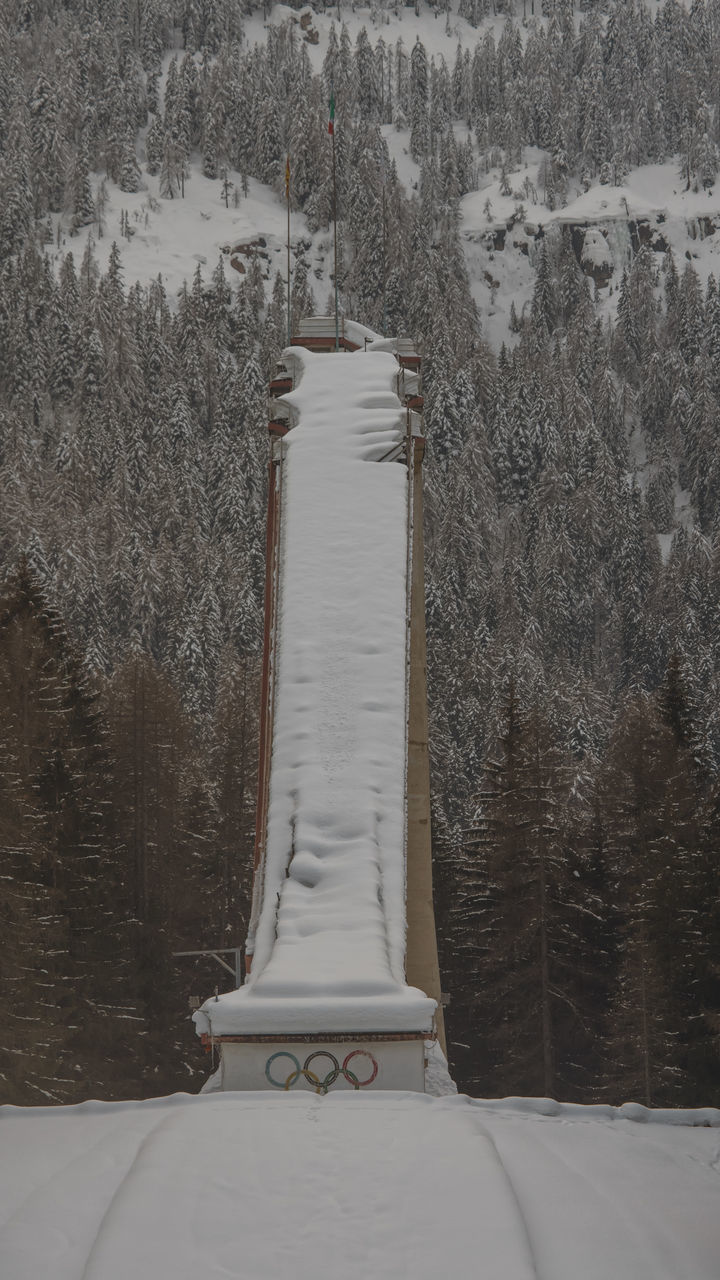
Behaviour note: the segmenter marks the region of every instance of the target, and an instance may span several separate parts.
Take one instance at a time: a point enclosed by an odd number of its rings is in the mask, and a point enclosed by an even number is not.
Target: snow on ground
[[[659,266],[665,245],[672,248],[680,273],[686,261],[691,261],[704,286],[710,273],[720,277],[720,230],[713,230],[713,221],[720,227],[720,190],[686,190],[676,163],[645,165],[631,171],[624,185],[617,187],[597,184],[572,196],[565,207],[550,210],[545,203],[540,170],[545,153],[535,148],[525,148],[522,167],[507,174],[512,194],[502,195],[499,169],[479,176],[479,190],[467,194],[461,201],[462,237],[473,294],[483,321],[485,336],[493,346],[514,341],[508,326],[511,301],[519,318],[533,295],[539,227],[548,233],[563,226],[586,228],[583,255],[589,263],[604,256],[612,270],[608,283],[597,291],[600,315],[614,314],[623,269],[631,265],[633,250],[629,221],[647,221],[657,249],[656,258]],[[600,253],[600,239],[606,242],[606,253]],[[504,238],[504,248],[496,247]]]
[[[399,5],[395,12],[354,4],[329,8],[323,14],[312,9],[312,25],[319,34],[319,43],[306,45],[313,71],[318,73],[322,68],[331,27],[335,26],[338,39],[343,25],[347,28],[353,47],[363,27],[373,48],[381,38],[389,47],[401,39],[408,57],[418,35],[425,46],[428,58],[442,56],[451,69],[454,63],[458,42],[473,49],[490,29],[498,42],[506,21],[506,15],[499,14],[483,23],[481,28],[474,28],[455,12],[442,13],[422,3],[418,15],[412,5]],[[282,4],[274,4],[266,19],[258,9],[244,21],[244,37],[250,45],[265,43],[268,26],[278,26],[287,21],[299,22],[301,11]]]
[[[536,148],[525,148],[522,167],[508,173],[511,195],[501,194],[499,170],[493,170],[487,175],[480,174],[479,189],[466,195],[461,203],[466,232],[487,232],[509,221],[518,204],[522,204],[526,215],[522,221],[535,227],[552,223],[587,223],[610,218],[648,218],[660,213],[668,222],[679,218],[684,226],[700,218],[720,214],[720,197],[715,189],[686,190],[675,162],[640,166],[632,171],[622,186],[595,184],[586,191],[580,191],[562,208],[550,210],[544,202],[544,193],[539,169],[545,153]],[[720,244],[715,244],[715,254],[720,256]],[[489,214],[484,208],[489,199]]]
[[[282,358],[294,375],[294,389],[280,400],[292,411],[294,427],[283,440],[281,544],[273,744],[262,899],[250,978],[242,989],[207,1002],[195,1017],[200,1028],[222,1034],[288,1031],[426,1030],[431,1026],[434,1003],[405,983],[405,739],[406,711],[407,469],[382,460],[402,442],[406,420],[397,392],[398,364],[391,351],[375,350],[317,355],[298,347],[287,349]]]
[[[90,234],[95,242],[95,258],[104,270],[113,240],[120,248],[125,286],[138,282],[145,285],[160,275],[172,304],[184,281],[190,283],[199,263],[207,285],[221,255],[229,282],[234,285],[241,277],[231,269],[229,257],[222,254],[223,247],[263,237],[267,243],[260,250],[264,273],[269,278],[268,293],[278,270],[286,276],[287,209],[270,187],[248,178],[248,196],[242,195],[241,176],[231,169],[229,176],[240,196],[236,208],[231,193],[227,209],[222,197],[221,182],[205,178],[195,163],[190,177],[185,184],[185,198],[165,199],[159,195],[159,178],[148,175],[143,169],[142,179],[145,189],[136,193],[125,193],[108,180],[103,236],[99,239],[97,225],[83,228],[74,237],[61,225],[59,247],[57,233],[58,217],[54,217],[55,243],[47,248],[51,258],[56,261],[72,251],[78,269]],[[291,213],[291,241],[294,250],[299,237],[309,238],[304,215]],[[125,214],[132,233],[129,239],[122,234]],[[93,185],[96,192],[102,176],[94,175]]]
[[[598,292],[601,315],[614,314],[622,270],[633,258],[627,219],[647,219],[663,241],[672,247],[680,268],[689,257],[704,283],[710,272],[720,276],[720,231],[711,235],[707,219],[720,219],[720,196],[716,190],[685,191],[676,161],[633,169],[622,187],[594,184],[586,193],[575,183],[565,208],[550,210],[545,203],[541,177],[542,151],[525,147],[519,169],[507,173],[511,194],[502,195],[500,169],[479,169],[478,188],[461,200],[461,233],[473,295],[478,306],[486,338],[494,348],[516,340],[508,327],[511,301],[519,317],[532,296],[537,229],[567,224],[587,226],[597,256],[600,236],[607,240],[613,271],[608,284]],[[240,174],[230,171],[234,192],[226,209],[219,181],[205,179],[194,156],[183,199],[161,199],[158,178],[146,174],[141,144],[143,191],[125,194],[107,180],[103,238],[93,226],[71,238],[62,219],[53,218],[54,243],[48,247],[52,258],[72,250],[79,263],[89,234],[95,237],[97,258],[104,267],[113,239],[119,244],[126,285],[161,275],[172,304],[184,280],[190,281],[199,262],[207,281],[225,245],[263,237],[267,242],[260,252],[269,295],[277,269],[285,274],[286,211],[281,195],[251,178],[245,197]],[[311,15],[320,42],[305,45],[314,71],[320,72],[331,27],[346,24],[353,46],[363,26],[373,47],[381,38],[389,48],[400,38],[408,55],[418,35],[432,58],[443,58],[452,70],[458,44],[473,49],[491,26],[498,40],[505,20],[503,14],[475,29],[455,14],[441,15],[423,6],[419,15],[405,5],[392,14],[360,6]],[[323,309],[330,286],[331,251],[327,231],[310,237],[304,216],[296,211],[291,218],[293,257],[300,238],[310,243],[317,311]],[[381,130],[408,193],[417,189],[420,169],[409,154],[409,131],[384,124]],[[246,19],[243,38],[249,46],[266,42],[269,27],[300,19],[298,11],[276,4],[265,21],[258,10]],[[456,122],[455,129],[459,143],[469,135],[466,127]],[[126,213],[132,234],[128,240],[121,232]],[[506,232],[504,248],[497,248],[497,231]],[[93,183],[98,191],[103,175],[96,174]],[[226,259],[229,278],[237,280]]]
[[[142,190],[136,193],[123,192],[107,178],[104,183],[105,201],[102,237],[95,224],[70,236],[66,218],[52,217],[53,242],[46,247],[52,261],[72,252],[79,266],[90,234],[95,242],[95,256],[104,270],[113,240],[121,250],[124,279],[127,286],[137,281],[145,285],[160,274],[172,305],[184,281],[190,282],[199,263],[207,282],[224,246],[261,237],[267,240],[262,261],[271,288],[277,269],[285,276],[286,210],[283,197],[255,179],[248,179],[248,196],[242,194],[242,175],[230,169],[228,176],[233,185],[227,209],[219,181],[203,177],[197,156],[193,156],[183,198],[170,200],[160,197],[160,178],[146,173],[142,142],[139,150]],[[320,72],[331,26],[347,25],[353,44],[364,26],[373,45],[382,37],[388,45],[402,39],[408,55],[418,34],[425,43],[429,56],[442,54],[451,67],[459,39],[474,46],[479,34],[463,19],[451,14],[449,22],[425,9],[417,17],[413,9],[399,8],[397,15],[382,15],[367,8],[356,8],[322,14],[313,13],[313,24],[321,36],[318,45],[305,45],[314,71]],[[248,16],[244,24],[244,39],[249,46],[266,43],[268,27],[299,20],[299,12],[283,5],[274,5],[266,22],[259,10]],[[310,280],[321,312],[330,286],[330,256],[327,232],[315,236],[311,260],[319,274]],[[399,134],[391,126],[383,127],[402,180],[410,188],[417,183],[419,168],[408,154],[409,131]],[[291,214],[293,259],[298,238],[311,240],[303,213]],[[96,196],[103,184],[103,174],[91,175]],[[499,17],[492,24],[498,38],[504,22]],[[225,264],[231,281],[238,282],[226,257]],[[123,233],[126,214],[131,232],[129,239]],[[164,72],[172,55],[166,54]]]
[[[447,1060],[437,1040],[426,1040],[425,1045],[425,1092],[434,1097],[440,1097],[458,1094],[457,1086],[451,1077]]]
[[[720,1112],[652,1113],[643,1108],[563,1107],[545,1100],[473,1101],[464,1097],[434,1099],[418,1094],[251,1095],[238,1093],[47,1109],[0,1108],[0,1272],[4,1280],[170,1280],[271,1280],[286,1276],[301,1280],[336,1274],[346,1280],[436,1280],[440,1275],[488,1280],[716,1280],[720,1269]]]

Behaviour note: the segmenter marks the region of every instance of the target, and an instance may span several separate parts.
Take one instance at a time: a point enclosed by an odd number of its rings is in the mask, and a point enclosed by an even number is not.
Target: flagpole
[[[339,323],[338,300],[338,279],[337,256],[337,200],[335,135],[333,130],[332,141],[333,169],[333,195],[334,217],[334,284],[335,306],[335,350],[339,352]]]
[[[383,336],[387,336],[387,277],[386,254],[386,194],[384,154],[382,160],[382,277],[383,299]]]
[[[331,83],[329,131],[332,138],[333,203],[334,239],[334,287],[335,309],[335,351],[339,352],[339,325],[338,292],[337,249],[337,195],[335,135],[334,124],[335,110],[334,89]]]
[[[286,162],[285,182],[286,192],[287,214],[287,333],[288,345],[292,345],[291,304],[291,265],[290,242],[290,162],[288,156]]]

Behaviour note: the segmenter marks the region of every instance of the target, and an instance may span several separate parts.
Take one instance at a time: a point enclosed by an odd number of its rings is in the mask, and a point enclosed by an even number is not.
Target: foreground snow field
[[[436,1280],[441,1275],[509,1280],[717,1280],[720,1266],[720,1111],[647,1113],[644,1108],[571,1107],[538,1100],[477,1101],[399,1093],[283,1096],[240,1093],[46,1109],[0,1109],[0,1273],[5,1280],[187,1280],[241,1277],[245,1280],[312,1280],[330,1274],[346,1280]]]

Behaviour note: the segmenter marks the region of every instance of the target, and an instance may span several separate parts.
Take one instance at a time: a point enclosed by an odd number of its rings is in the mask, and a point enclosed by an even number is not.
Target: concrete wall
[[[359,1092],[374,1090],[393,1090],[424,1091],[424,1044],[423,1040],[403,1041],[364,1042],[360,1039],[354,1042],[290,1043],[279,1040],[271,1043],[221,1042],[221,1090],[268,1090],[282,1094],[284,1084],[296,1073],[295,1061],[301,1070],[311,1054],[332,1055],[341,1068],[350,1053],[360,1052],[347,1063],[347,1070],[357,1077],[358,1082],[370,1081],[361,1085]],[[316,1075],[320,1084],[335,1072],[331,1057],[321,1056],[313,1059],[308,1065],[308,1072]],[[316,1091],[315,1081],[299,1074],[287,1091],[309,1090]],[[341,1073],[336,1079],[328,1082],[328,1092],[340,1089],[353,1089],[353,1084]],[[276,1053],[283,1055],[270,1061]]]
[[[410,670],[407,789],[407,905],[406,979],[409,985],[416,986],[438,1002],[436,1021],[439,1043],[446,1056],[446,1049],[433,900],[427,697],[427,673],[424,574],[422,444],[413,441],[413,537]]]

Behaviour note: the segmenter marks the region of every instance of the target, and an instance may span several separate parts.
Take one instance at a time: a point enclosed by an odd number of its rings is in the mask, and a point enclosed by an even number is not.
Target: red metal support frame
[[[315,353],[330,353],[335,351],[335,339],[322,336],[295,336],[293,340],[293,345],[303,347]],[[341,351],[352,352],[360,350],[360,345],[353,342],[341,335],[339,339],[339,347]]]
[[[269,393],[271,397],[283,395],[292,390],[293,383],[292,378],[288,375],[279,374],[269,383]]]
[[[434,1029],[420,1032],[368,1032],[364,1031],[343,1033],[331,1032],[303,1033],[276,1033],[212,1036],[208,1033],[203,1033],[200,1038],[203,1045],[230,1043],[250,1043],[271,1044],[280,1042],[284,1044],[326,1043],[345,1044],[365,1042],[378,1043],[390,1043],[424,1041],[433,1041],[437,1038]]]
[[[253,918],[256,914],[265,848],[272,739],[275,645],[275,625],[276,621],[282,474],[281,459],[274,450],[268,468],[268,508],[266,534],[266,558],[263,653],[261,688],[261,709],[254,859]],[[246,974],[251,971],[252,953],[246,952],[245,962]],[[271,439],[277,440],[279,433],[272,429],[280,424],[270,423]]]

